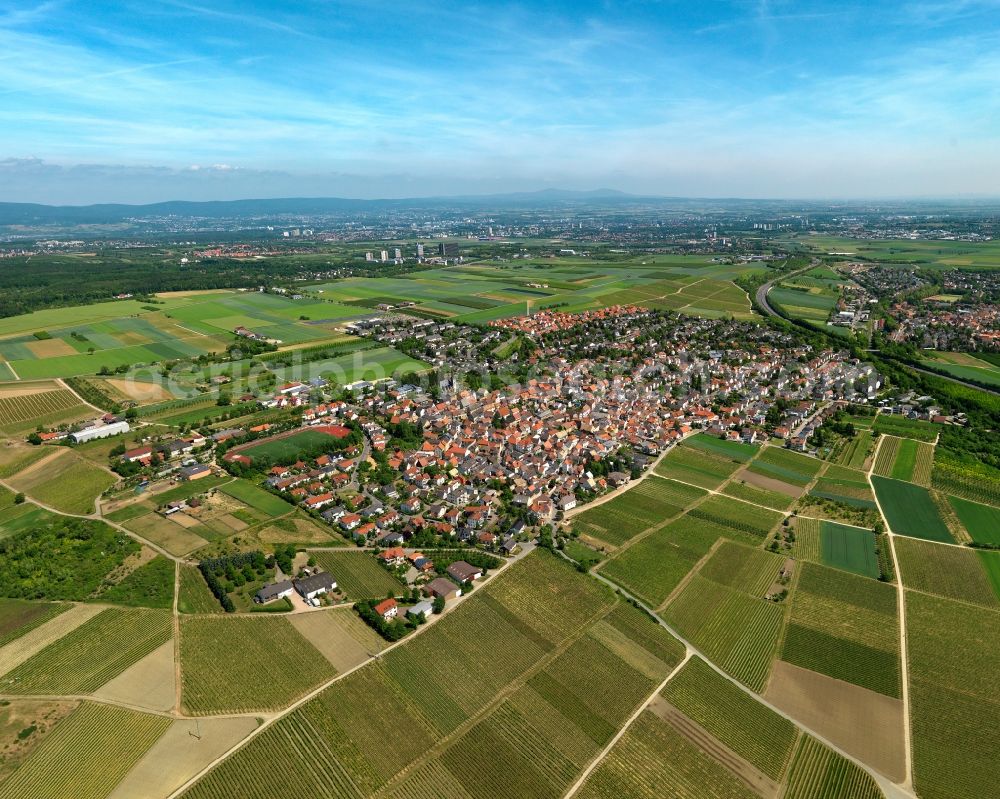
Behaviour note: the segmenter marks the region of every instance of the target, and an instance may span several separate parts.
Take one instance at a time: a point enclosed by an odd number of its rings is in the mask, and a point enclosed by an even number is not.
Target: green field
[[[58,723],[55,728],[16,770],[13,774],[0,784],[0,799],[105,799],[132,767],[165,732],[172,722],[166,717],[140,713],[115,706],[83,703],[67,717]]]
[[[854,437],[847,440],[837,450],[833,459],[835,463],[852,468],[858,469],[862,468],[869,454],[873,440],[871,431],[861,429],[856,432]]]
[[[875,419],[874,430],[881,434],[889,434],[897,437],[915,439],[919,441],[932,442],[936,439],[940,425],[920,420],[912,420],[902,416],[894,415],[879,414]]]
[[[873,475],[871,479],[883,513],[892,531],[898,534],[940,542],[955,543],[927,489],[909,483]]]
[[[809,491],[809,495],[841,503],[852,507],[873,509],[876,507],[873,495],[865,473],[851,468],[831,464]]]
[[[853,799],[882,799],[884,795],[875,780],[863,769],[827,747],[811,736],[803,734],[790,769],[787,786],[783,795],[784,799],[839,799],[843,797]]]
[[[256,799],[263,795],[368,795],[383,791],[388,795],[474,795],[559,796],[682,656],[682,648],[663,630],[634,609],[620,610],[611,591],[546,552],[536,552],[481,588],[429,628],[338,682],[275,724],[214,769],[185,794],[186,799]],[[276,763],[301,762],[290,784],[287,769],[275,768]],[[450,736],[447,747],[435,747],[444,736]]]
[[[574,529],[610,545],[619,546],[650,527],[660,524],[682,512],[684,508],[705,494],[699,489],[671,481],[650,477],[614,498],[588,509],[573,518]]]
[[[687,574],[709,550],[724,530],[719,531],[714,525],[699,523],[685,517],[681,517],[624,550],[601,566],[600,573],[618,583],[651,607],[659,607]]]
[[[132,609],[107,609],[82,624],[0,678],[3,691],[14,694],[58,694],[67,695],[91,693],[169,640],[171,636],[170,614],[160,610]]]
[[[792,596],[790,617],[780,656],[784,661],[894,697],[900,697],[900,672],[896,590],[890,585],[842,571],[806,562],[801,564],[798,584]]]
[[[271,517],[281,516],[291,511],[294,507],[284,500],[245,480],[237,479],[219,488],[222,492]]]
[[[758,487],[742,481],[732,480],[723,487],[722,492],[729,496],[755,504],[784,511],[788,510],[795,501],[795,498],[784,493]]]
[[[762,450],[760,456],[753,461],[748,467],[750,471],[788,483],[795,486],[804,487],[810,483],[823,466],[823,462],[815,458],[783,448],[768,446]]]
[[[178,612],[187,614],[204,613],[215,614],[224,612],[219,601],[210,591],[201,573],[196,567],[184,564],[180,568],[180,581],[178,599]]]
[[[995,675],[1000,653],[1000,612],[910,591],[906,597],[911,699],[914,781],[918,794],[929,799],[977,799],[993,791],[988,786],[1000,785],[1000,761],[994,755],[1000,748],[1000,703],[997,699]]]
[[[821,558],[823,564],[877,579],[880,574],[874,534],[870,531],[829,521],[823,521],[820,528]]]
[[[895,542],[899,568],[905,587],[948,598],[1000,609],[1000,602],[980,557],[980,553],[968,548],[945,546],[915,539],[900,538]]]
[[[117,482],[117,477],[106,470],[78,457],[73,453],[68,453],[56,459],[43,470],[24,478],[16,477],[10,481],[13,486],[39,502],[66,513],[86,515],[94,513],[95,501],[103,492]]]
[[[955,511],[959,519],[974,542],[982,544],[1000,545],[1000,509],[987,505],[952,496],[947,499]]]
[[[269,617],[264,618],[207,616],[184,616],[181,621],[180,658],[183,707],[191,714],[277,710],[337,673],[335,668],[285,618]]]
[[[754,598],[695,575],[683,590],[667,607],[663,615],[666,621],[728,673],[758,692],[764,686],[777,645],[783,621],[782,607],[761,598]]]
[[[709,489],[716,489],[740,467],[740,462],[729,457],[682,444],[671,449],[656,467],[655,473],[660,476]]]
[[[776,781],[780,781],[791,757],[798,732],[794,724],[766,707],[716,672],[700,657],[693,657],[662,691],[661,695],[689,718],[699,724],[720,741]]]
[[[771,585],[775,583],[785,558],[777,554],[750,547],[731,541],[722,541],[698,572],[700,576],[752,596],[763,597]]]
[[[688,799],[752,799],[759,796],[729,770],[702,750],[651,710],[645,710],[589,776],[577,795],[581,799],[616,799],[620,797]]]
[[[351,551],[341,552],[316,551],[312,553],[321,567],[335,578],[341,591],[351,600],[382,599],[390,593],[397,596],[403,593],[404,585],[368,553]]]
[[[744,463],[750,461],[758,452],[760,448],[755,445],[722,439],[704,433],[700,433],[685,440],[682,445]]]
[[[764,538],[784,517],[781,512],[759,507],[722,495],[715,494],[711,496],[687,513],[688,516],[722,527],[730,531],[728,536],[755,543]]]

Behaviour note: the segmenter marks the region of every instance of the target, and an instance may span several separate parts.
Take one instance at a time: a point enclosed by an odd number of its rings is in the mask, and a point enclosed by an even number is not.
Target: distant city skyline
[[[0,201],[63,204],[319,196],[398,198],[605,187],[641,195],[757,198],[974,197],[1000,194],[1000,2],[993,0],[893,2],[526,2],[513,5],[365,0],[283,3],[192,0],[0,2]]]

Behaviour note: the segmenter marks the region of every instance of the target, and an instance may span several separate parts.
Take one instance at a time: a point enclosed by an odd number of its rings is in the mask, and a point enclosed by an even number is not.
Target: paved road
[[[816,267],[819,263],[819,259],[813,259],[808,266],[783,274],[764,284],[759,287],[756,292],[756,300],[758,305],[764,310],[767,315],[778,318],[784,318],[768,303],[768,294],[775,282],[779,282],[793,276],[810,270]]]

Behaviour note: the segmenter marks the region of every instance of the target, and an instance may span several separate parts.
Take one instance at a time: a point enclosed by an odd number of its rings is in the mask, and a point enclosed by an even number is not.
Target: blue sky
[[[1000,192],[1000,0],[918,0],[914,2],[641,2],[526,2],[514,4],[369,0],[276,2],[0,0],[0,200],[66,203],[277,196],[414,196],[560,188],[611,188],[657,195],[771,197],[871,197],[992,195]]]

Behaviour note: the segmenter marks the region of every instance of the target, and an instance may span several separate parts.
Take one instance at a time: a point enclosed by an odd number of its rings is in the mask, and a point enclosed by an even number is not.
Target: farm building
[[[282,598],[290,596],[293,591],[293,585],[291,581],[285,580],[279,582],[266,585],[261,588],[255,595],[255,602],[263,604]]]
[[[294,581],[294,587],[303,598],[310,600],[320,595],[336,589],[337,585],[336,581],[330,573],[326,572],[320,572],[310,576],[300,579]]]
[[[449,575],[460,583],[471,582],[482,576],[482,569],[474,566],[464,561],[458,561],[448,566],[447,570]]]
[[[426,585],[424,589],[427,594],[434,597],[441,597],[448,600],[461,595],[461,591],[454,583],[447,579],[443,578],[437,578]]]
[[[178,474],[181,480],[186,481],[191,481],[200,479],[209,476],[212,472],[210,466],[203,464],[196,464],[196,465],[185,467],[179,470]]]
[[[129,423],[125,421],[121,421],[108,424],[89,426],[70,434],[70,438],[76,443],[82,443],[88,441],[109,437],[126,433],[131,429]]]
[[[427,601],[421,601],[407,610],[407,615],[410,616],[428,618],[431,614],[433,610],[433,606],[431,602]]]

